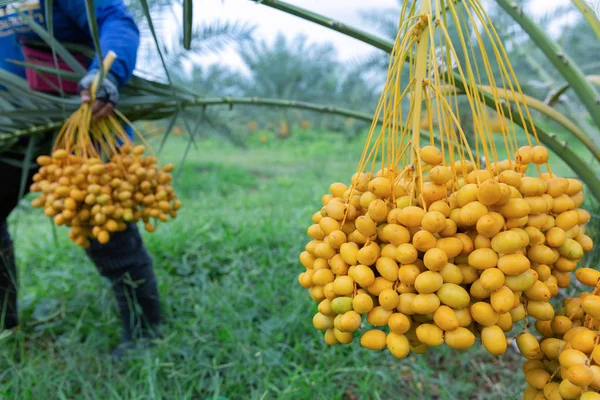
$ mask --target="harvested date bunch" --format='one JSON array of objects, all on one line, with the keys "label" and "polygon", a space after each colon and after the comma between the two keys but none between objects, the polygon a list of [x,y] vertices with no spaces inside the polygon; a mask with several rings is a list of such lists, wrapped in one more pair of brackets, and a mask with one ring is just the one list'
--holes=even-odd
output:
[{"label": "harvested date bunch", "polygon": [[[57,226],[65,225],[71,228],[69,238],[80,247],[88,248],[92,237],[102,244],[108,243],[113,233],[125,230],[128,223],[144,222],[146,231],[155,232],[157,221],[166,222],[170,217],[175,218],[181,205],[171,185],[173,165],[169,164],[159,167],[157,158],[152,155],[144,155],[149,146],[140,145],[134,146],[133,139],[126,131],[124,126],[130,127],[141,142],[146,143],[143,137],[123,114],[116,110],[113,115],[92,121],[92,101],[81,105],[66,121],[57,136],[51,156],[39,156],[37,162],[41,168],[33,177],[32,192],[41,192],[40,196],[31,202],[34,207],[43,208],[46,215],[52,218]],[[110,50],[103,62],[103,70],[108,72],[117,55]],[[93,101],[100,77],[98,75],[90,90]]]},{"label": "harvested date bunch", "polygon": [[144,156],[145,147],[141,145],[133,147],[128,143],[113,154],[109,162],[104,163],[97,157],[85,158],[68,153],[63,149],[55,150],[51,156],[39,156],[37,161],[41,168],[33,178],[32,191],[42,194],[31,202],[34,207],[43,207],[46,215],[53,218],[56,225],[64,225],[72,228],[68,237],[80,247],[88,247],[90,238],[95,238],[101,243],[108,243],[111,234],[126,229],[126,223],[143,221],[147,231],[154,232],[156,225],[153,221],[167,221],[170,217],[174,219],[181,204],[171,185],[173,165],[167,164],[161,168],[157,166],[157,159],[153,156]]}]

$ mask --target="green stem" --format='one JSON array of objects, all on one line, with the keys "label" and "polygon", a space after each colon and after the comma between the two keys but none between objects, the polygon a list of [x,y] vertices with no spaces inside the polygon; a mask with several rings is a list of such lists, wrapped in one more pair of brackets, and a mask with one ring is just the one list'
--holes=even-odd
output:
[{"label": "green stem", "polygon": [[[193,99],[165,101],[158,97],[148,96],[146,104],[128,105],[126,99],[119,109],[133,121],[145,119],[161,119],[173,114],[186,107],[200,107],[223,106],[245,105],[302,109],[327,114],[348,117],[367,122],[372,122],[373,118],[372,114],[334,107],[299,101],[275,99],[228,97],[203,98],[199,97]],[[40,124],[24,129],[0,132],[0,146],[11,142],[19,138],[58,130],[64,124],[62,120],[45,124]],[[55,111],[37,111],[15,110],[13,111],[0,111],[0,116],[9,118],[51,117]],[[74,111],[78,107],[74,105],[69,111]]]},{"label": "green stem", "polygon": [[589,4],[588,4],[583,0],[571,0],[573,3],[581,12],[590,25],[591,27],[600,40],[600,21],[596,15],[594,11]]},{"label": "green stem", "polygon": [[561,47],[557,44],[532,20],[523,12],[522,8],[518,6],[509,0],[496,0],[499,5],[524,29],[531,39],[546,56],[559,72],[571,86],[578,97],[589,112],[596,125],[600,127],[600,96],[593,86],[587,81],[583,73],[576,64],[565,52]]},{"label": "green stem", "polygon": [[[327,114],[348,117],[367,122],[373,122],[372,114],[359,112],[347,109],[328,106],[299,101],[251,97],[247,98],[239,97],[225,97],[205,98],[199,97],[194,99],[177,101],[149,102],[143,105],[126,105],[120,109],[131,121],[144,120],[158,120],[174,114],[180,109],[196,107],[226,106],[243,105],[302,109]],[[58,129],[63,125],[65,121],[58,121],[42,125],[37,125],[29,128],[7,132],[0,132],[0,144],[21,137],[43,133]],[[34,115],[39,115],[39,112],[25,112],[21,110],[0,112],[0,116],[4,117]],[[429,139],[428,135],[421,134],[425,139]]]},{"label": "green stem", "polygon": [[249,0],[256,3],[268,6],[285,12],[318,24],[347,35],[363,42],[390,53],[393,47],[393,43],[379,37],[357,29],[308,10],[277,0]]},{"label": "green stem", "polygon": [[[164,101],[164,98],[152,96],[148,96],[144,104],[139,103],[145,99],[139,97],[126,99],[120,104],[119,110],[125,114],[134,113],[144,113],[147,117],[154,119],[152,113],[161,114],[171,109],[176,110],[180,105],[182,108],[224,105],[251,105],[301,109],[342,116],[349,117],[368,122],[372,122],[373,118],[372,114],[341,108],[300,101],[269,98],[247,97],[198,97],[193,99]],[[45,114],[44,111],[13,110],[15,111],[0,111],[0,117],[11,117],[46,116],[51,117],[55,111],[49,111]],[[28,128],[17,132],[31,132]],[[76,106],[69,111],[75,111]],[[62,124],[58,122],[58,127]],[[54,124],[49,125],[54,127]]]},{"label": "green stem", "polygon": [[181,108],[194,107],[202,107],[222,105],[227,105],[231,107],[235,105],[248,105],[274,107],[302,109],[323,113],[349,117],[368,122],[372,122],[374,116],[369,113],[364,113],[352,110],[322,105],[300,101],[268,98],[248,97],[217,97],[211,98],[199,97],[191,100],[184,100],[177,102],[172,101],[168,102],[155,102],[144,105],[137,105],[130,107],[124,105],[123,109],[129,111],[136,112],[147,111],[151,114],[153,112],[167,112],[172,109],[172,113],[178,108],[178,104]]},{"label": "green stem", "polygon": [[0,132],[0,144],[15,139],[26,136],[44,133],[52,130],[59,129],[64,123],[64,121],[58,121],[56,122],[52,122],[47,124],[39,125],[29,128],[7,132]]}]

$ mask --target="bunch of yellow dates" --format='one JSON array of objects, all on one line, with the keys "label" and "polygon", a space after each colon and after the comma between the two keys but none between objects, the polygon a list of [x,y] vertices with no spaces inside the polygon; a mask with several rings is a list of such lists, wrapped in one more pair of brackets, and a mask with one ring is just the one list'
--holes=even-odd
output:
[{"label": "bunch of yellow dates", "polygon": [[90,246],[90,239],[94,238],[103,244],[108,242],[112,233],[125,230],[128,223],[133,223],[143,220],[147,231],[153,232],[156,227],[151,220],[167,221],[169,217],[175,218],[181,205],[171,185],[173,165],[168,164],[159,169],[155,156],[144,156],[145,147],[126,144],[113,154],[109,162],[104,162],[97,157],[85,158],[70,154],[64,149],[55,150],[51,156],[41,156],[36,160],[41,167],[38,173],[34,175],[31,190],[42,194],[31,202],[34,207],[43,207],[46,215],[53,218],[56,225],[64,225],[71,228],[69,238],[78,245],[84,248]]},{"label": "bunch of yellow dates", "polygon": [[451,163],[445,161],[441,150],[433,145],[418,149],[422,177],[416,176],[415,166],[385,167],[374,173],[356,172],[349,186],[335,182],[322,200],[323,207],[313,215],[308,234],[312,238],[299,257],[305,269],[297,279],[319,306],[312,322],[317,329],[325,331],[325,340],[329,345],[348,344],[358,337],[362,346],[372,350],[388,349],[395,357],[404,358],[411,352],[423,353],[431,346],[447,345],[456,349],[468,349],[478,338],[491,354],[502,355],[507,349],[506,332],[527,315],[544,323],[555,321],[555,311],[549,300],[570,283],[570,274],[586,252],[592,249],[592,241],[585,233],[584,226],[591,215],[579,207],[584,199],[582,182],[575,179],[567,179],[548,173],[532,177],[524,175],[529,167],[536,168],[548,162],[548,151],[543,145],[519,147],[515,159],[493,163],[485,169],[475,169],[473,162],[462,160]]}]

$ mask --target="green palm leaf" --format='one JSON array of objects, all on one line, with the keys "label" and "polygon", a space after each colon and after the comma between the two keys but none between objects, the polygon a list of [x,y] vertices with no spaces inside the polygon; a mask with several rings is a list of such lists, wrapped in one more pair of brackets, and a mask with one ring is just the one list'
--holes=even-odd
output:
[{"label": "green palm leaf", "polygon": [[83,74],[87,71],[64,46],[59,42],[46,30],[29,16],[23,13],[20,13],[21,19],[30,26],[33,32],[37,35],[58,54],[73,71]]},{"label": "green palm leaf", "polygon": [[[102,66],[103,58],[103,53],[100,44],[99,32],[95,10],[95,5],[93,0],[85,0],[85,5],[88,23],[90,30],[95,51],[99,61],[99,65]],[[106,72],[101,66],[98,71],[98,80],[97,87],[101,87]]]},{"label": "green palm leaf", "polygon": [[22,66],[47,75],[59,77],[68,81],[74,82],[78,82],[85,74],[67,71],[63,71],[54,66],[51,67],[43,65],[24,62],[16,60],[6,60],[9,62],[13,63],[13,64]]}]

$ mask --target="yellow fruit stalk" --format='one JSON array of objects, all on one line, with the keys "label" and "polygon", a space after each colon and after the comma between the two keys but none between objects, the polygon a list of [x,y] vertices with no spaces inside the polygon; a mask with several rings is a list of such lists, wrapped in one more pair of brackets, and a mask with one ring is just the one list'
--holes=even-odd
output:
[{"label": "yellow fruit stalk", "polygon": [[[548,150],[540,144],[521,91],[502,45],[479,0],[452,1],[422,0],[418,11],[416,1],[403,2],[400,28],[391,57],[387,79],[358,167],[348,184],[334,183],[322,200],[322,209],[314,214],[307,234],[312,238],[299,258],[305,268],[298,279],[321,309],[343,297],[344,309],[333,309],[334,337],[328,330],[324,337],[328,344],[348,343],[365,331],[359,342],[371,351],[386,348],[396,357],[406,357],[411,351],[419,355],[432,346],[446,345],[463,350],[472,346],[477,338],[492,355],[501,355],[507,350],[507,334],[518,321],[531,318],[544,330],[563,334],[573,327],[570,319],[557,312],[549,301],[570,283],[570,274],[593,243],[584,230],[590,214],[580,208],[583,201],[583,185],[577,179],[559,177],[550,170]],[[516,339],[526,357],[537,360],[546,348],[556,352],[556,343],[541,343],[528,332]],[[576,369],[554,388],[570,395],[589,379],[588,371]],[[536,392],[542,390],[551,373],[542,368],[529,370],[526,379]],[[581,315],[600,316],[600,296],[580,300]],[[506,123],[493,126],[484,96],[491,96],[497,109],[492,114]],[[459,115],[466,110],[472,118],[472,131],[464,131]],[[586,271],[578,273],[583,281],[597,283],[600,275]],[[455,71],[467,85],[457,89],[452,78]],[[449,30],[457,31],[457,41],[451,41]],[[485,94],[479,88],[486,84]]]}]

